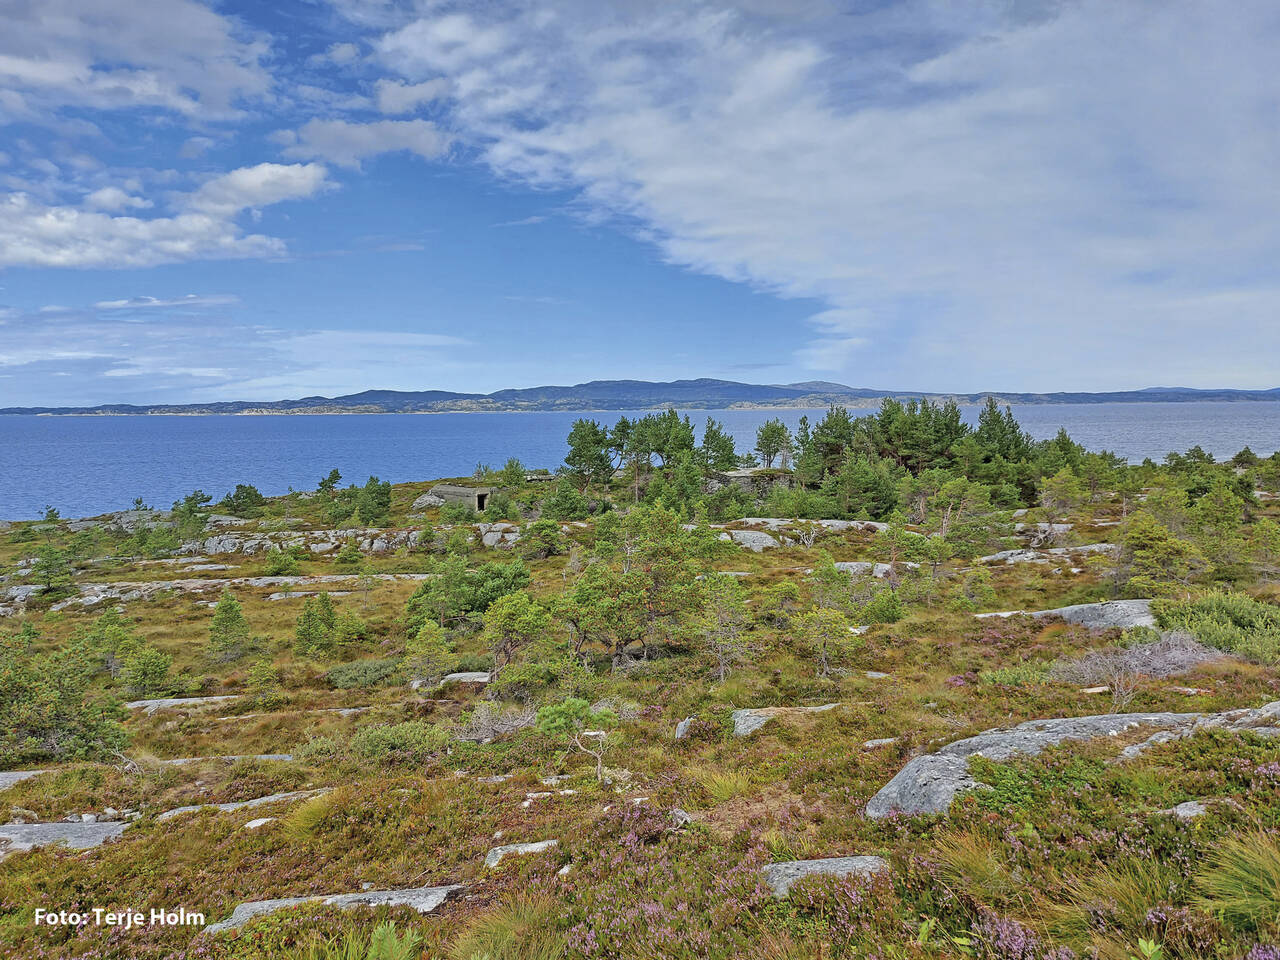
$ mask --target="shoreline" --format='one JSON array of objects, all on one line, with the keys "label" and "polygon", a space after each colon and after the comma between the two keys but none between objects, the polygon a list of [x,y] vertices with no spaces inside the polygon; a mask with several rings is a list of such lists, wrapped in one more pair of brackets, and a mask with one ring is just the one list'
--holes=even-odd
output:
[{"label": "shoreline", "polygon": [[[0,411],[2,417],[86,418],[198,417],[335,416],[474,414],[570,413],[603,414],[633,411],[653,412],[674,409],[681,411],[824,410],[833,405],[854,409],[876,409],[885,400],[928,400],[935,403],[954,401],[958,407],[981,407],[985,401],[957,398],[944,395],[915,394],[873,398],[855,397],[835,398],[807,403],[754,403],[742,402],[723,405],[694,405],[676,402],[629,406],[503,407],[485,408],[465,407],[418,410],[393,410],[373,408],[322,408],[254,409],[230,411],[208,410],[147,410],[135,412],[109,411],[47,411],[35,413]],[[1155,399],[1041,400],[1010,399],[992,393],[991,397],[1001,406],[1076,407],[1115,405],[1133,406],[1144,405],[1222,404],[1241,405],[1280,403],[1280,398],[1226,397],[1204,398],[1193,395],[1184,397]]]}]

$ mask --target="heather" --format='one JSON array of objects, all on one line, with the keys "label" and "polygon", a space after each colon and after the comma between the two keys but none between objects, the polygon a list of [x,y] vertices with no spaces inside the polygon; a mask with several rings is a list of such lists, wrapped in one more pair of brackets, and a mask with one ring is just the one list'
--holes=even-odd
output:
[{"label": "heather", "polygon": [[[128,823],[116,838],[86,848],[0,846],[0,942],[13,957],[404,958],[986,958],[990,960],[1267,960],[1280,950],[1280,718],[1233,727],[1232,718],[1280,700],[1274,640],[1278,620],[1276,466],[1271,459],[1218,463],[1197,450],[1135,465],[1060,437],[1035,443],[995,404],[969,429],[947,405],[889,403],[865,418],[835,408],[793,434],[770,423],[749,458],[712,422],[700,430],[673,412],[573,427],[567,460],[552,474],[512,462],[440,483],[342,485],[336,471],[307,492],[266,498],[244,483],[220,501],[198,491],[168,509],[70,523],[54,515],[0,534],[0,768],[42,772],[0,788],[0,832],[34,825]],[[868,805],[905,767],[970,737],[1026,722],[1111,714],[1213,718],[1175,726],[1119,721],[1104,735],[960,761],[973,784],[933,810],[872,816]],[[222,921],[242,902],[449,886],[452,893],[432,909],[306,903],[254,917],[233,930],[33,927],[34,907],[183,906]],[[881,871],[805,874],[779,896],[766,867],[877,856]],[[1091,604],[1141,600],[1134,623]]]}]

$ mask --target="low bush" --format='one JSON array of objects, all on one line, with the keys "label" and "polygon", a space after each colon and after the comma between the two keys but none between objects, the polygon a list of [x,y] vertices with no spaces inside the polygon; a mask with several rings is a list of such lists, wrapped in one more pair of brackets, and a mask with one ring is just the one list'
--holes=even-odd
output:
[{"label": "low bush", "polygon": [[440,728],[422,721],[409,721],[401,723],[363,727],[352,736],[350,743],[351,752],[358,758],[367,761],[387,763],[423,763],[442,751],[450,741],[449,734]]},{"label": "low bush", "polygon": [[1186,631],[1205,644],[1269,665],[1280,663],[1280,607],[1256,600],[1246,594],[1229,592],[1214,592],[1195,600],[1179,601],[1155,601],[1153,610],[1162,627]]},{"label": "low bush", "polygon": [[326,678],[333,687],[341,689],[349,689],[360,688],[369,689],[390,684],[396,679],[399,669],[399,661],[395,659],[371,659],[351,662],[337,665],[327,671]]}]

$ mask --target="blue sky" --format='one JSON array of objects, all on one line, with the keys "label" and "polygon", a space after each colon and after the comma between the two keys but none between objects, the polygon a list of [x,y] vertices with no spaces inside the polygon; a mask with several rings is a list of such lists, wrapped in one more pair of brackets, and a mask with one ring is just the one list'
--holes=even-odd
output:
[{"label": "blue sky", "polygon": [[695,2],[284,0],[271,4],[169,0],[10,0],[0,32],[0,406],[279,398],[380,388],[478,391],[605,378],[723,377],[764,383],[826,378],[860,386],[943,391],[1117,389],[1162,385],[1273,387],[1280,345],[1280,78],[1280,8],[1271,2],[1088,0],[1005,2],[774,0]]}]

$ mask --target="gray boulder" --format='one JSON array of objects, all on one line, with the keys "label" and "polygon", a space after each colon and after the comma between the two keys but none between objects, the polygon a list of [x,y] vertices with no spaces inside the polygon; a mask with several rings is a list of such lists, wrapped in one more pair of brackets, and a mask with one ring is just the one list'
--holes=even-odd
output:
[{"label": "gray boulder", "polygon": [[1160,812],[1174,816],[1182,820],[1192,820],[1205,815],[1209,811],[1204,803],[1198,800],[1189,800],[1176,805],[1171,809]]},{"label": "gray boulder", "polygon": [[481,671],[475,671],[473,672],[463,672],[451,673],[444,676],[440,683],[441,686],[452,683],[474,684],[481,685],[488,684],[491,679],[490,673]]},{"label": "gray boulder", "polygon": [[867,803],[866,816],[878,819],[893,814],[943,813],[962,792],[984,786],[969,773],[968,758],[979,756],[1002,762],[1016,755],[1037,755],[1046,748],[1070,741],[1084,741],[1118,735],[1139,727],[1157,728],[1149,739],[1122,749],[1121,759],[1133,759],[1149,747],[1183,738],[1203,729],[1224,729],[1236,732],[1249,732],[1268,737],[1280,736],[1280,700],[1258,708],[1234,710],[1216,714],[1184,713],[1112,714],[1028,721],[1008,729],[996,729],[946,745],[933,754],[915,757]]},{"label": "gray boulder", "polygon": [[521,856],[541,853],[553,849],[558,846],[558,841],[554,839],[544,841],[503,845],[490,849],[486,855],[484,861],[485,867],[491,869],[496,867],[508,856]]},{"label": "gray boulder", "polygon": [[1114,736],[1140,726],[1190,730],[1201,714],[1154,713],[1150,714],[1115,714],[1045,720],[1028,721],[1010,729],[996,729],[946,745],[935,753],[914,758],[869,801],[865,810],[868,817],[882,818],[893,813],[912,814],[944,812],[959,794],[982,785],[968,772],[969,757],[981,756],[994,761],[1004,761],[1016,755],[1035,755],[1047,748],[1068,741],[1085,741],[1106,736]]},{"label": "gray boulder", "polygon": [[785,862],[766,865],[761,871],[765,882],[772,890],[775,897],[783,898],[788,895],[793,884],[808,876],[822,876],[845,877],[850,876],[869,877],[889,869],[889,863],[879,856],[857,856]]}]

